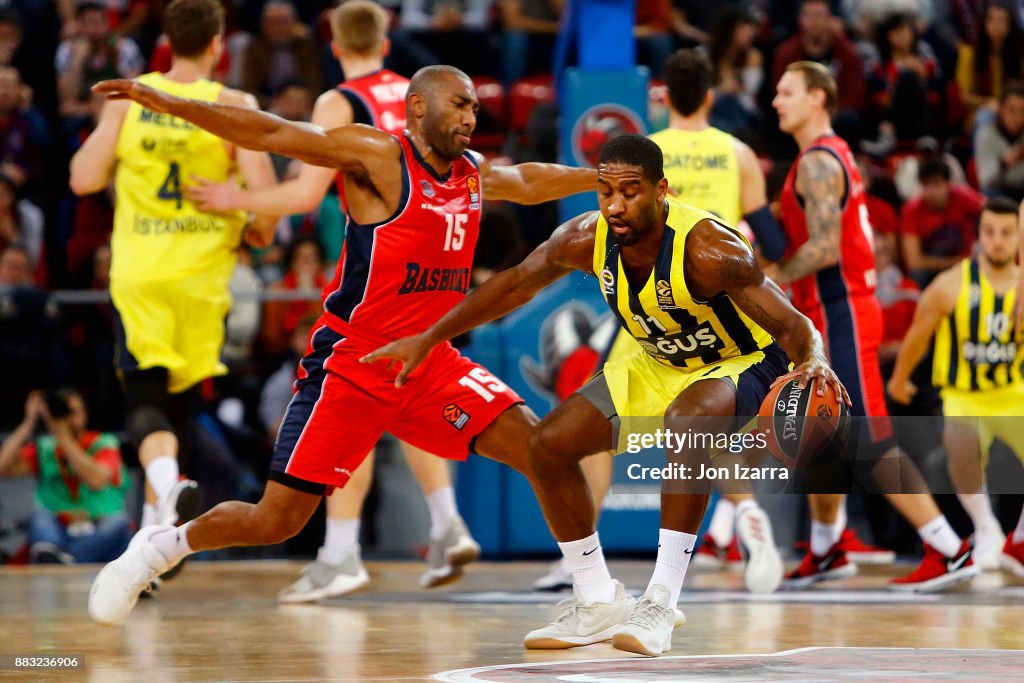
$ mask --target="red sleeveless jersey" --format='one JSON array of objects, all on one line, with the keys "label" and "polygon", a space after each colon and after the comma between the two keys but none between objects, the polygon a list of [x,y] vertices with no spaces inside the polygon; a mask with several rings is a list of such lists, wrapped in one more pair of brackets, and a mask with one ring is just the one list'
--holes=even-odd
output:
[{"label": "red sleeveless jersey", "polygon": [[798,156],[787,176],[781,199],[782,224],[788,239],[786,258],[791,257],[808,239],[806,220],[802,198],[798,196],[796,189],[797,169],[803,155],[815,151],[824,151],[833,155],[840,162],[845,174],[845,196],[840,198],[842,208],[841,249],[838,263],[791,283],[794,307],[806,314],[823,304],[851,297],[873,295],[876,279],[874,263],[872,228],[869,219],[862,180],[848,144],[837,135],[831,134],[818,139]]},{"label": "red sleeveless jersey", "polygon": [[479,170],[468,151],[454,162],[449,172],[440,176],[426,164],[407,136],[400,134],[402,191],[397,211],[389,220],[373,225],[360,225],[347,216],[346,236],[334,279],[323,291],[324,322],[340,333],[355,340],[367,340],[377,343],[423,332],[464,298],[469,289],[475,246],[479,235],[481,200]]},{"label": "red sleeveless jersey", "polygon": [[[336,88],[348,101],[353,111],[353,123],[369,125],[395,135],[400,135],[407,125],[405,101],[409,80],[389,70],[383,69],[342,83]],[[342,210],[346,208],[344,197],[343,174],[338,172],[335,181]]]},{"label": "red sleeveless jersey", "polygon": [[365,113],[358,111],[359,106],[354,106],[355,122],[370,125],[393,134],[400,134],[406,127],[406,115],[405,98],[409,83],[409,80],[389,70],[384,69],[344,82],[336,87],[351,102],[355,100],[365,109]]}]

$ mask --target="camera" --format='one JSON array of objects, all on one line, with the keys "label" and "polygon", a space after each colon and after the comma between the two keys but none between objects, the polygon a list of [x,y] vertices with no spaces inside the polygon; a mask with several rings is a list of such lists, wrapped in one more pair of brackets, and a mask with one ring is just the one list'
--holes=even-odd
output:
[{"label": "camera", "polygon": [[65,419],[70,413],[70,408],[66,397],[62,391],[49,391],[44,395],[44,399],[51,417],[54,419]]}]

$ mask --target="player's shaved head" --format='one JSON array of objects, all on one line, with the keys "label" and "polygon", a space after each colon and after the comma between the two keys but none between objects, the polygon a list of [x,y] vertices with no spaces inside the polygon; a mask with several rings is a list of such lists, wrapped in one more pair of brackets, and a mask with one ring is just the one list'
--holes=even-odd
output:
[{"label": "player's shaved head", "polygon": [[413,76],[410,81],[407,93],[407,103],[414,94],[427,98],[434,92],[440,84],[454,77],[472,83],[468,75],[459,69],[449,65],[431,65],[420,69]]},{"label": "player's shaved head", "polygon": [[410,82],[406,97],[409,131],[414,134],[421,134],[436,154],[449,162],[459,158],[467,148],[476,123],[476,114],[479,107],[473,82],[463,71],[449,65],[432,65],[421,69],[414,74]]}]

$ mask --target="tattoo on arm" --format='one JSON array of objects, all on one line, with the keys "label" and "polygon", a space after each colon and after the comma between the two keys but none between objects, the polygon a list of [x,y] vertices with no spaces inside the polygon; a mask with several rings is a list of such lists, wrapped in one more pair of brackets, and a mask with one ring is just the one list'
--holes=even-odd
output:
[{"label": "tattoo on arm", "polygon": [[798,170],[797,189],[804,198],[804,209],[808,239],[791,258],[780,264],[779,279],[784,283],[791,282],[835,264],[839,256],[843,208],[841,202],[845,181],[844,173],[837,160],[827,152],[812,152],[801,159]]}]

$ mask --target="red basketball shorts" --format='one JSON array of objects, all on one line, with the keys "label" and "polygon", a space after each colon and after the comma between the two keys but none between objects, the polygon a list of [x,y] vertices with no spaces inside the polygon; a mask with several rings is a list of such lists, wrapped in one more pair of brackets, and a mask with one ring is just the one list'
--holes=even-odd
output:
[{"label": "red basketball shorts", "polygon": [[436,347],[401,389],[393,386],[397,370],[387,370],[385,363],[363,364],[358,360],[376,347],[364,341],[358,343],[325,325],[314,328],[307,354],[300,363],[296,391],[286,411],[275,446],[269,479],[309,493],[323,494],[328,487],[343,486],[385,432],[426,451],[448,459],[464,460],[471,450],[474,439],[506,409],[523,402],[514,391],[446,343]]}]

